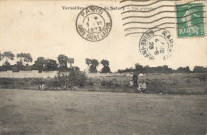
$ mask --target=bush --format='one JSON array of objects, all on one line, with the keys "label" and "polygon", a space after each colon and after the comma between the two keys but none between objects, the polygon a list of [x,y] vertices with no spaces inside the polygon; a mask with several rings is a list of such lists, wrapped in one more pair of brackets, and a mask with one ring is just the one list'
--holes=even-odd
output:
[{"label": "bush", "polygon": [[70,88],[76,86],[81,87],[85,86],[86,82],[86,78],[85,74],[81,72],[76,70],[72,70],[69,74],[70,75],[63,75],[65,74],[61,75],[60,74],[58,75],[60,76],[56,77],[50,81],[46,84],[49,87],[53,87],[51,88],[59,87]]},{"label": "bush", "polygon": [[34,87],[38,88],[39,84],[41,84],[45,83],[46,80],[42,78],[0,78],[0,87],[3,88],[15,89],[16,88],[29,88]]},{"label": "bush", "polygon": [[87,81],[86,85],[89,86],[94,86],[94,81],[93,83],[90,79],[89,81]]},{"label": "bush", "polygon": [[14,79],[10,78],[1,78],[0,80],[0,84],[1,88],[14,88],[15,86]]},{"label": "bush", "polygon": [[61,81],[56,77],[52,79],[51,80],[46,82],[46,87],[51,88],[57,88],[63,86],[64,86],[62,82],[61,84]]},{"label": "bush", "polygon": [[85,74],[79,71],[74,70],[76,71],[71,71],[71,72],[68,79],[68,83],[70,87],[74,86],[78,86],[81,87],[85,86],[86,82],[86,78]]},{"label": "bush", "polygon": [[113,85],[113,81],[108,80],[110,81],[104,80],[101,81],[101,86],[105,86],[109,87]]}]

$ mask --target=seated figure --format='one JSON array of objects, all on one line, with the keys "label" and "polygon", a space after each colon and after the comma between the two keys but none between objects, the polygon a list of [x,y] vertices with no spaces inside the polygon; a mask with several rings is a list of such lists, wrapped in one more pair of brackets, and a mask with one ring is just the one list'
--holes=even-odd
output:
[{"label": "seated figure", "polygon": [[139,84],[138,88],[137,88],[140,93],[145,92],[147,87],[146,88],[146,84],[143,79]]},{"label": "seated figure", "polygon": [[39,87],[40,90],[45,90],[45,84],[40,84]]},{"label": "seated figure", "polygon": [[130,87],[133,87],[134,85],[133,80],[130,80],[129,83]]}]

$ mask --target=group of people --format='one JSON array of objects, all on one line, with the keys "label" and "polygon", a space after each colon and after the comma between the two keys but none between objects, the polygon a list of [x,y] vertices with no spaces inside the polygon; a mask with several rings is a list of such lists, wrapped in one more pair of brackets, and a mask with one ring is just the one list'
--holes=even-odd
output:
[{"label": "group of people", "polygon": [[146,82],[145,84],[144,80],[141,80],[139,84],[138,83],[138,74],[136,73],[134,73],[133,77],[132,75],[132,80],[130,82],[130,87],[134,87],[138,90],[137,91],[141,93],[146,92]]}]

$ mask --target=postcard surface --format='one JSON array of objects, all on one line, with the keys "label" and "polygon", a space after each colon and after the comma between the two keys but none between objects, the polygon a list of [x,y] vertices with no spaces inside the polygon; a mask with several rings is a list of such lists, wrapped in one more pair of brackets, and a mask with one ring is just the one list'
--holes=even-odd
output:
[{"label": "postcard surface", "polygon": [[207,2],[203,0],[123,0],[80,0],[58,1],[54,0],[38,1],[29,1],[25,0],[19,1],[1,0],[0,5],[0,104],[0,134],[62,134],[66,135],[87,134],[132,134],[136,135],[151,134],[186,134],[190,135],[201,134],[206,134],[206,106],[207,96],[207,27],[206,8]]}]

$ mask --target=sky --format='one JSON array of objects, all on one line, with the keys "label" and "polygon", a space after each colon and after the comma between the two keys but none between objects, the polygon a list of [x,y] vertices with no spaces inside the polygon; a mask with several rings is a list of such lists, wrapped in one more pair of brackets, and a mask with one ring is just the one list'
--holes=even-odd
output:
[{"label": "sky", "polygon": [[[84,39],[77,33],[75,25],[76,18],[81,10],[64,10],[62,6],[71,7],[85,7],[92,4],[102,6],[100,7],[120,6],[119,2],[115,1],[108,2],[87,1],[83,2],[77,1],[35,1],[0,1],[0,52],[11,51],[15,54],[23,52],[32,54],[33,60],[41,56],[47,58],[56,59],[59,54],[63,54],[75,60],[74,66],[78,66],[82,70],[86,69],[85,58],[96,59],[100,61],[103,59],[109,60],[111,70],[116,71],[119,69],[123,69],[133,67],[137,62],[143,65],[158,66],[167,65],[172,68],[190,66],[191,70],[195,65],[202,66],[207,66],[207,50],[206,46],[207,38],[189,38],[181,39],[177,38],[175,29],[171,30],[170,31],[174,38],[172,57],[166,60],[149,60],[139,53],[139,42],[141,35],[137,35],[125,36],[122,17],[121,10],[108,10],[109,13],[112,19],[112,28],[108,36],[103,40],[96,42],[90,42]],[[101,65],[97,68],[100,70],[102,66]]]}]

